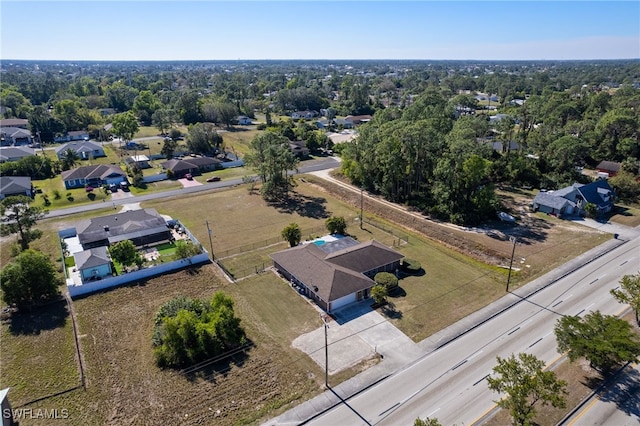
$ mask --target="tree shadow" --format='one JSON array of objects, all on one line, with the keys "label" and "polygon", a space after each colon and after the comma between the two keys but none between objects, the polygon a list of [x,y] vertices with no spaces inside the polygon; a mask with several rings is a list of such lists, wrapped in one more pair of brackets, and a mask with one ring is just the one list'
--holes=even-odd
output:
[{"label": "tree shadow", "polygon": [[406,292],[402,287],[398,286],[396,286],[388,292],[388,296],[393,298],[397,298],[406,297],[407,293]]},{"label": "tree shadow", "polygon": [[287,214],[298,213],[300,216],[318,219],[327,218],[331,215],[326,211],[326,199],[322,197],[318,197],[308,196],[296,193],[292,193],[287,199],[268,202],[270,205],[276,208],[279,212]]},{"label": "tree shadow", "polygon": [[391,319],[400,319],[404,316],[403,315],[401,311],[397,310],[395,304],[391,302],[386,303],[381,309],[382,314]]},{"label": "tree shadow", "polygon": [[254,345],[252,341],[248,339],[246,344],[240,347],[226,353],[201,362],[179,371],[188,381],[193,382],[200,380],[205,380],[211,383],[215,384],[219,376],[225,377],[233,367],[243,367],[249,356],[249,352]]},{"label": "tree shadow", "polygon": [[[640,371],[628,364],[627,366],[608,376],[603,385],[603,389],[598,391],[598,397],[601,401],[616,404],[617,409],[623,412],[627,415],[639,419],[640,417]],[[593,380],[593,384],[597,384],[599,380]]]},{"label": "tree shadow", "polygon": [[9,332],[13,335],[38,335],[44,331],[56,329],[65,325],[69,314],[66,303],[64,299],[61,299],[46,305],[34,308],[28,311],[19,311],[13,312],[8,320],[9,328]]}]

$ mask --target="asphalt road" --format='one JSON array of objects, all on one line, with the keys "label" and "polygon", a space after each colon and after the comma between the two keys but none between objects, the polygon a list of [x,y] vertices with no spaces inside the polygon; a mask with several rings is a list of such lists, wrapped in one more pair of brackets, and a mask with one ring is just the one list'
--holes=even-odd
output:
[{"label": "asphalt road", "polygon": [[[231,179],[217,182],[208,183],[201,185],[173,190],[158,192],[135,196],[117,200],[113,200],[102,203],[87,204],[76,207],[49,211],[45,218],[51,218],[65,216],[83,212],[101,209],[111,206],[119,206],[124,204],[137,203],[150,200],[171,197],[178,195],[210,191],[222,188],[235,186],[243,183],[241,179]],[[321,159],[303,162],[297,173],[308,173],[328,169],[332,169],[340,165],[339,161],[332,157],[321,158]]]},{"label": "asphalt road", "polygon": [[347,399],[308,422],[314,425],[385,425],[412,424],[416,418],[435,417],[443,424],[474,424],[495,406],[494,400],[500,397],[488,389],[486,379],[496,364],[496,356],[504,357],[521,352],[532,353],[549,365],[561,357],[557,352],[553,328],[557,319],[564,315],[582,315],[599,309],[603,314],[616,314],[627,308],[610,297],[609,290],[616,287],[621,276],[638,272],[638,255],[640,248],[640,238],[636,237],[526,298],[521,297],[519,289],[509,295],[517,304],[490,319],[458,338],[352,397],[342,396]]},{"label": "asphalt road", "polygon": [[613,382],[608,384],[594,396],[587,401],[570,417],[560,425],[575,426],[590,426],[603,425],[634,426],[640,424],[640,364],[626,366],[617,376]]}]

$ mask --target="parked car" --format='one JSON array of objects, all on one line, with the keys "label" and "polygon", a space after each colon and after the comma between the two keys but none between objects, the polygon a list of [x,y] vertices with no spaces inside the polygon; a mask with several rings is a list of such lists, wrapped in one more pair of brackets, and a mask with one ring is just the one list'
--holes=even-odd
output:
[{"label": "parked car", "polygon": [[206,182],[216,182],[221,180],[222,179],[218,176],[213,176],[208,178],[207,177]]},{"label": "parked car", "polygon": [[193,180],[193,176],[189,173],[186,173],[188,174],[185,174],[185,178],[188,180]]}]

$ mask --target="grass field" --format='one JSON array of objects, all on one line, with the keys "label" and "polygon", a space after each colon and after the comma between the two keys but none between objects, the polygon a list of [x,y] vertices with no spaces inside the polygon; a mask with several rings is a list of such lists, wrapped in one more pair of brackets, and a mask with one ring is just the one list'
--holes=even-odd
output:
[{"label": "grass field", "polygon": [[[252,424],[281,412],[321,391],[324,373],[311,359],[291,347],[293,338],[320,326],[317,311],[270,271],[229,284],[214,266],[208,265],[196,269],[175,273],[74,301],[83,358],[86,366],[87,390],[74,390],[28,406],[32,408],[67,408],[70,412],[69,424],[151,424],[166,423],[203,424]],[[253,252],[223,260],[224,264],[237,269],[267,260],[269,252],[287,248],[281,241],[267,249],[260,249],[261,243],[278,237],[283,227],[294,221],[303,229],[322,230],[325,219],[333,215],[344,217],[350,225],[347,230],[362,242],[374,237],[387,245],[398,244],[397,237],[368,224],[361,230],[354,220],[359,216],[358,204],[336,199],[326,188],[300,179],[289,204],[271,206],[244,186],[205,194],[167,198],[141,204],[180,219],[208,249],[207,219],[212,229],[214,254],[253,244],[258,248]],[[395,247],[406,256],[421,261],[425,275],[405,278],[399,282],[405,294],[391,300],[402,315],[391,320],[414,340],[419,340],[503,295],[506,271],[484,264],[413,232],[413,228],[397,226],[380,216],[386,227],[398,234],[408,235],[408,240]],[[161,304],[177,295],[208,298],[221,289],[234,298],[237,312],[254,346],[244,358],[187,376],[155,368],[150,341],[154,315]],[[40,312],[39,321],[50,325],[46,333],[14,335],[2,324],[3,349],[0,355],[2,370],[0,385],[18,389],[17,395],[10,394],[14,405],[24,404],[38,397],[67,390],[78,382],[69,318],[62,326],[56,326],[50,315]],[[527,260],[540,256],[528,269],[532,277],[553,267],[576,251],[588,249],[601,241],[602,235],[573,228],[561,221],[555,222],[540,218],[544,235],[527,246]],[[43,221],[39,226],[46,234],[32,246],[49,254],[54,261],[61,262],[56,231],[73,225],[80,216]],[[510,252],[510,243],[468,233],[469,244],[496,243],[494,249]],[[45,388],[29,367],[37,364],[54,379]],[[12,240],[3,238],[0,253],[3,265],[10,260],[8,246]],[[331,379],[336,383],[356,373],[360,366]],[[514,282],[523,282],[525,274],[515,275]],[[370,208],[367,216],[383,211]],[[95,211],[82,217],[98,216]]]}]

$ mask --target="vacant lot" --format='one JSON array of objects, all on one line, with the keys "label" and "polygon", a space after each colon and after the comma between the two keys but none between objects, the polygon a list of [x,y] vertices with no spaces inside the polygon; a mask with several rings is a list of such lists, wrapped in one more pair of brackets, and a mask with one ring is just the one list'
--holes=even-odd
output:
[{"label": "vacant lot", "polygon": [[[212,264],[76,300],[74,305],[79,327],[81,349],[86,368],[87,388],[73,391],[32,404],[30,408],[67,408],[71,415],[70,424],[150,424],[183,422],[187,424],[223,424],[256,423],[315,395],[322,390],[323,371],[306,356],[290,347],[294,338],[321,325],[316,310],[273,274],[268,271],[231,285]],[[322,229],[325,220],[332,215],[345,217],[350,225],[348,231],[362,241],[375,238],[420,261],[425,271],[425,275],[405,278],[400,282],[403,292],[393,299],[397,313],[392,320],[415,340],[419,340],[481,307],[503,294],[506,275],[504,270],[469,257],[465,253],[481,253],[485,243],[491,246],[492,259],[510,255],[511,245],[479,233],[436,227],[428,222],[367,202],[365,209],[367,217],[376,215],[382,224],[397,235],[409,236],[402,239],[368,224],[361,231],[355,221],[359,214],[359,199],[351,200],[339,191],[312,183],[306,178],[296,187],[289,203],[270,205],[243,187],[205,194],[170,198],[142,204],[179,219],[209,248],[206,220],[212,228],[214,254],[254,244],[258,248],[254,253],[222,259],[234,268],[268,260],[269,250],[259,249],[264,242],[279,237],[281,230],[293,221],[303,229]],[[208,298],[221,289],[233,297],[238,314],[254,346],[245,356],[187,375],[156,369],[150,342],[153,318],[160,304],[177,295]],[[0,356],[3,368],[1,385],[19,389],[15,405],[24,404],[46,394],[65,391],[78,381],[68,318],[63,327],[50,327],[63,351],[57,356],[55,346],[45,333],[15,336],[3,325],[3,347],[11,345],[12,351],[3,350]],[[539,218],[544,235],[521,248],[531,250],[526,255],[532,277],[556,265],[567,255],[593,247],[606,236]],[[33,245],[55,258],[59,256],[55,230],[71,226],[77,217],[42,222],[45,236]],[[33,365],[43,363],[43,371],[59,369],[61,373],[45,392],[37,379],[31,380],[32,370],[19,370],[14,374],[4,373],[20,364]],[[3,263],[8,260],[7,239],[2,244]],[[434,236],[449,236],[444,246],[435,242]],[[357,372],[357,367],[334,380],[340,381]],[[545,262],[533,260],[536,252],[544,253]],[[273,250],[285,249],[285,243],[275,243]],[[523,281],[524,274],[515,276],[515,281]]]}]

